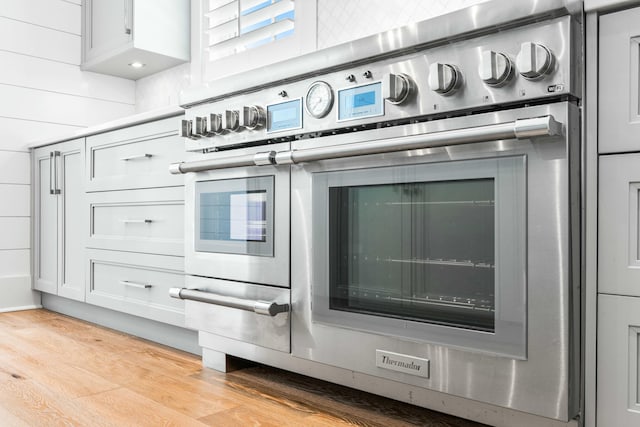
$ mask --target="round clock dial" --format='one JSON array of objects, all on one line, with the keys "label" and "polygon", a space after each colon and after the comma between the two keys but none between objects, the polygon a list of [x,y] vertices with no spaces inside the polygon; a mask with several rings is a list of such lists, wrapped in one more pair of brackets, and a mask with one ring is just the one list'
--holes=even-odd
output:
[{"label": "round clock dial", "polygon": [[312,84],[308,90],[305,100],[305,105],[307,110],[310,115],[316,118],[320,118],[326,116],[332,107],[334,95],[333,96],[333,91],[330,85],[324,82],[319,81]]}]

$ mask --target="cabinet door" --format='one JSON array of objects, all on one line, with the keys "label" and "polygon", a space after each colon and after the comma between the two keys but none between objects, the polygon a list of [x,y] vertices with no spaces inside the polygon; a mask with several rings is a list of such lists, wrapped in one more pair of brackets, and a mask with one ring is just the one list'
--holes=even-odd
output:
[{"label": "cabinet door", "polygon": [[84,39],[85,61],[90,60],[127,45],[132,39],[132,18],[133,0],[84,0],[83,4],[84,8],[85,41]]},{"label": "cabinet door", "polygon": [[598,276],[598,292],[626,295],[640,296],[640,154],[626,154],[623,155],[600,156],[599,203],[598,232],[598,257],[599,261]]},{"label": "cabinet door", "polygon": [[58,243],[57,247],[59,264],[58,295],[68,298],[84,301],[85,293],[84,267],[82,261],[85,256],[85,237],[87,233],[87,219],[88,213],[84,199],[84,171],[83,140],[77,140],[62,144],[56,147],[60,153],[57,164],[58,186],[60,193],[58,197]]},{"label": "cabinet door", "polygon": [[640,298],[609,295],[599,295],[598,300],[597,402],[597,426],[640,426]]},{"label": "cabinet door", "polygon": [[640,150],[640,87],[640,8],[636,8],[602,16],[600,20],[599,59],[599,152],[604,153],[636,151]]},{"label": "cabinet door", "polygon": [[53,173],[55,169],[54,162],[55,162],[54,151],[51,147],[44,147],[33,151],[34,187],[34,258],[33,262],[34,289],[55,294],[57,289],[57,195],[53,194],[55,185]]}]

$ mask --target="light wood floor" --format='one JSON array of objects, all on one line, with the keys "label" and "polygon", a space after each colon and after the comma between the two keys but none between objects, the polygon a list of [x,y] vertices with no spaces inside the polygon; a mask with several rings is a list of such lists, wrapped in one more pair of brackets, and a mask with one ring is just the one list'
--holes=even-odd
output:
[{"label": "light wood floor", "polygon": [[0,426],[204,426],[323,426],[346,425],[373,426],[478,426],[478,424],[268,367],[255,366],[225,374],[202,368],[199,357],[155,344],[137,338],[44,310],[34,310],[0,314]]}]

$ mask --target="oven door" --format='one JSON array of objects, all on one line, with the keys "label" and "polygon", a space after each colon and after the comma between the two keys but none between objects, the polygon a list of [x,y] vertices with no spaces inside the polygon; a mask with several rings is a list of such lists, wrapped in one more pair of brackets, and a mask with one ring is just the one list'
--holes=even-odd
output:
[{"label": "oven door", "polygon": [[[292,353],[298,357],[412,385],[566,421],[575,415],[579,393],[579,334],[575,329],[579,319],[579,188],[577,108],[570,103],[560,103],[327,137],[322,159],[292,165],[292,269]],[[488,131],[495,125],[550,115],[563,125],[563,133],[535,138],[525,132],[513,137],[502,137]],[[325,153],[352,153],[349,144],[366,147],[402,146],[400,151],[342,158]],[[293,149],[308,158],[319,151],[318,141],[295,141]],[[424,148],[406,150],[416,141],[423,141]],[[450,140],[475,142],[452,146],[445,142]]]},{"label": "oven door", "polygon": [[[289,287],[289,206],[290,174],[288,166],[260,166],[229,168],[188,174],[186,180],[186,247],[185,270],[186,274],[213,278],[283,287]],[[250,150],[234,150],[233,155],[251,155]],[[224,160],[224,153],[216,153],[216,158]]]}]

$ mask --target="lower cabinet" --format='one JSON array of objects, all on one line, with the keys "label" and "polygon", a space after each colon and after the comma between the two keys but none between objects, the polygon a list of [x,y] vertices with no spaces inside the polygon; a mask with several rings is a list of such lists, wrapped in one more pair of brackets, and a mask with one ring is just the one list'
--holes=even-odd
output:
[{"label": "lower cabinet", "polygon": [[615,295],[600,294],[598,298],[598,335],[597,374],[597,426],[640,426],[640,298]]},{"label": "lower cabinet", "polygon": [[184,258],[180,257],[106,250],[87,249],[87,269],[86,273],[88,285],[86,301],[92,304],[173,325],[184,327],[184,301],[169,297],[169,287],[184,287]]},{"label": "lower cabinet", "polygon": [[33,237],[34,244],[33,255],[33,288],[37,290],[84,302],[85,292],[84,268],[80,260],[84,259],[86,223],[88,215],[85,211],[84,194],[84,138],[52,145],[35,149],[32,154],[32,163],[34,174],[33,196],[34,202]]}]

